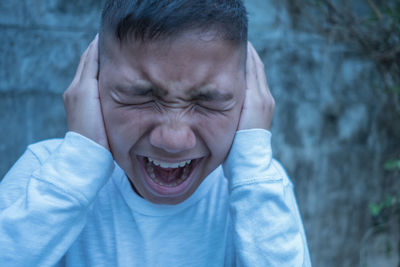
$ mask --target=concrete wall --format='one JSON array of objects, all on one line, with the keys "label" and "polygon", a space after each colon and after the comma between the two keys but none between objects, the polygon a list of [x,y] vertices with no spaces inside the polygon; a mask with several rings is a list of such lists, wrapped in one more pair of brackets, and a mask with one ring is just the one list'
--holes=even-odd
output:
[{"label": "concrete wall", "polygon": [[[393,116],[385,93],[381,90],[373,64],[342,45],[331,43],[322,37],[296,30],[286,10],[274,4],[272,0],[247,0],[247,4],[250,15],[250,38],[264,60],[271,90],[276,99],[277,105],[272,131],[274,153],[286,168],[296,187],[296,192],[308,237],[311,254],[314,266],[358,266],[361,240],[371,225],[371,217],[367,207],[369,203],[381,200],[386,193],[400,188],[398,176],[383,171],[382,164],[386,157],[400,148],[400,130],[394,122],[399,118]],[[47,138],[62,137],[66,131],[66,122],[61,95],[72,79],[81,54],[96,32],[98,26],[100,9],[104,1],[90,0],[69,1],[65,0],[1,0],[0,5],[0,175],[1,178],[29,144]]]},{"label": "concrete wall", "polygon": [[90,40],[94,37],[97,31],[101,1],[45,1],[23,0],[19,1],[5,0],[0,2],[0,129],[0,176],[1,178],[29,144],[47,138],[62,137],[66,131],[66,120],[61,95],[72,79],[81,54]]}]

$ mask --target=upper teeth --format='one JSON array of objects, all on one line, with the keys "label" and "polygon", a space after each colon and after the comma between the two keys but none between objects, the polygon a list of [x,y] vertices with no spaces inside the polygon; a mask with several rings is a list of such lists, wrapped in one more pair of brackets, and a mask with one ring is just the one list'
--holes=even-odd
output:
[{"label": "upper teeth", "polygon": [[154,165],[159,166],[163,168],[173,168],[184,167],[186,164],[190,164],[191,162],[191,160],[184,161],[176,163],[169,163],[155,160],[151,158],[148,158],[148,160],[154,164]]}]

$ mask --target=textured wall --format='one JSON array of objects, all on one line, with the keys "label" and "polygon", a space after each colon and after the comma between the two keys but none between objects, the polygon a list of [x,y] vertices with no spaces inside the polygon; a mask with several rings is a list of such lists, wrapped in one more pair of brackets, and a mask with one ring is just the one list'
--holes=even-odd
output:
[{"label": "textured wall", "polygon": [[91,0],[69,1],[1,0],[0,5],[0,126],[0,177],[2,177],[9,168],[21,154],[28,144],[47,138],[62,137],[66,131],[66,120],[61,95],[72,79],[81,54],[89,42],[95,35],[97,31],[101,1]]},{"label": "textured wall", "polygon": [[[275,156],[283,163],[294,182],[299,203],[308,237],[312,259],[315,266],[357,266],[359,261],[360,241],[371,224],[367,204],[380,200],[385,192],[398,190],[400,186],[399,178],[382,171],[382,163],[386,156],[399,148],[400,129],[393,122],[399,118],[391,118],[385,94],[380,90],[373,64],[359,55],[352,53],[344,46],[332,43],[318,36],[296,30],[290,17],[282,7],[276,6],[272,0],[247,0],[250,17],[250,38],[265,62],[267,75],[271,89],[276,99],[277,105],[272,131]],[[0,5],[0,175],[1,178],[29,144],[47,138],[62,137],[66,130],[66,122],[61,95],[72,79],[81,54],[96,32],[102,1],[92,0],[69,1],[65,0],[1,0]]]}]

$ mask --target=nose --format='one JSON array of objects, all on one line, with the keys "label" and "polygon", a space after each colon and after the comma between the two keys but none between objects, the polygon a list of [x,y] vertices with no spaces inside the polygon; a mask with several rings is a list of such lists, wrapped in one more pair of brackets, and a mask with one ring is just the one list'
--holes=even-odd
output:
[{"label": "nose", "polygon": [[154,146],[163,150],[167,152],[176,154],[194,148],[196,144],[196,138],[194,133],[191,128],[187,125],[176,123],[163,123],[163,124],[156,126],[152,131],[150,135],[150,143]]}]

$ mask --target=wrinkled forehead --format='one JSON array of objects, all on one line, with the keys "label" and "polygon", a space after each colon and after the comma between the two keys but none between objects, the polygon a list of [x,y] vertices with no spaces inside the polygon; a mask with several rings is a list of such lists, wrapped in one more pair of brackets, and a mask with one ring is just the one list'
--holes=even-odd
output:
[{"label": "wrinkled forehead", "polygon": [[127,83],[139,79],[146,80],[155,85],[166,88],[174,87],[175,88],[179,87],[186,88],[199,86],[203,86],[209,83],[213,83],[221,85],[225,87],[234,86],[235,80],[241,79],[245,72],[245,50],[236,44],[220,39],[213,33],[201,33],[194,31],[184,33],[173,38],[148,41],[127,40],[126,42],[121,43],[106,36],[101,38],[102,42],[100,72],[102,75],[102,68],[107,67],[107,79],[111,79],[110,83],[123,80]]},{"label": "wrinkled forehead", "polygon": [[180,46],[180,44],[192,45],[193,49],[202,45],[205,48],[215,48],[218,46],[222,56],[226,56],[229,52],[231,57],[237,57],[241,60],[241,64],[245,67],[247,52],[247,43],[239,43],[221,38],[219,32],[215,30],[204,31],[200,29],[185,31],[169,36],[164,36],[159,38],[148,40],[141,40],[135,39],[133,35],[123,40],[118,40],[113,34],[105,32],[100,32],[99,44],[100,62],[107,60],[114,60],[118,56],[130,54],[133,56],[137,56],[145,51],[151,51],[151,53],[160,56],[169,52],[170,52],[172,47]]}]

